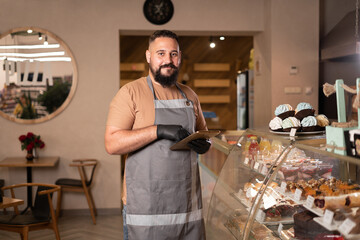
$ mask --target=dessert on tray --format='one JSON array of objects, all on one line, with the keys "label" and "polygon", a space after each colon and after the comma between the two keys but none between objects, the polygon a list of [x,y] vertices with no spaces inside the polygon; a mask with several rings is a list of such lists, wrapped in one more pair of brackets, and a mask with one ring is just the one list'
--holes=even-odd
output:
[{"label": "dessert on tray", "polygon": [[304,102],[300,102],[294,111],[290,104],[282,104],[276,107],[274,112],[275,116],[269,123],[269,130],[276,132],[290,132],[291,128],[296,128],[298,132],[309,132],[324,131],[326,126],[330,125],[328,118],[323,114],[315,115],[315,109],[308,103]]},{"label": "dessert on tray", "polygon": [[277,107],[276,108],[274,113],[275,115],[276,116],[282,119],[283,119],[294,116],[295,112],[290,104],[282,104]]},{"label": "dessert on tray", "polygon": [[314,116],[315,111],[312,106],[308,103],[304,102],[302,102],[298,104],[295,110],[295,117],[299,119],[300,121],[304,118],[308,116]]}]

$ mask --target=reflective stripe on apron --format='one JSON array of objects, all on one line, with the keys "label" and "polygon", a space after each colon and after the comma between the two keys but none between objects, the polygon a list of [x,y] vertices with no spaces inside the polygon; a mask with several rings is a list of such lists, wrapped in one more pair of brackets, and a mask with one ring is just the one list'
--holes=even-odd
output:
[{"label": "reflective stripe on apron", "polygon": [[[205,231],[202,213],[201,190],[199,172],[196,152],[187,150],[179,151],[171,151],[169,148],[176,142],[165,139],[155,141],[143,148],[130,154],[126,161],[127,207],[126,219],[128,228],[129,240],[167,240],[171,239],[201,240],[205,239]],[[180,88],[176,85],[184,99],[162,100],[157,100],[150,77],[148,76],[147,81],[150,88],[154,95],[155,115],[155,125],[162,124],[181,125],[191,133],[194,133],[196,121],[192,102],[188,100]]]}]

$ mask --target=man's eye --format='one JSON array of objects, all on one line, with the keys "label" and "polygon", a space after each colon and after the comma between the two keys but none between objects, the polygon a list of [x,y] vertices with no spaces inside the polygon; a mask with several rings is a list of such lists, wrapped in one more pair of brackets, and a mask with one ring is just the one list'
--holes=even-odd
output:
[{"label": "man's eye", "polygon": [[179,55],[176,53],[172,53],[173,58],[174,57],[177,57]]},{"label": "man's eye", "polygon": [[163,56],[165,54],[163,53],[158,53],[158,55]]}]

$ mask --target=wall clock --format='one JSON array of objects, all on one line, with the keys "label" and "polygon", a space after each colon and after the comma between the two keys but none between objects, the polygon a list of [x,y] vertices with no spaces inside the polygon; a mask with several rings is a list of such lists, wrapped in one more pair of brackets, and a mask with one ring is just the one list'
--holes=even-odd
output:
[{"label": "wall clock", "polygon": [[146,0],[143,7],[143,11],[145,16],[148,21],[152,23],[157,25],[161,25],[166,23],[172,18],[174,11],[173,3],[169,0]]}]

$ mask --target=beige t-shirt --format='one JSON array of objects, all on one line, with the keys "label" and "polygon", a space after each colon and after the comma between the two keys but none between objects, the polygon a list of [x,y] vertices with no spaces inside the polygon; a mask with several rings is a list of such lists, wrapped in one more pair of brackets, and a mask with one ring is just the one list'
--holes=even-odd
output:
[{"label": "beige t-shirt", "polygon": [[[124,85],[118,92],[110,104],[107,122],[107,126],[114,126],[124,130],[137,129],[149,126],[154,125],[155,117],[154,96],[146,80],[146,76]],[[197,96],[191,88],[185,85],[178,84],[182,91],[184,92],[188,99],[192,101],[194,105],[194,111],[196,119],[196,124],[195,131],[200,130],[207,130],[206,122],[203,116],[200,104]],[[154,92],[159,100],[181,99],[183,97],[177,87],[175,86],[168,88],[164,88],[158,83],[153,81]],[[123,195],[122,199],[124,204],[126,204],[126,181],[124,175],[123,188]]]}]

